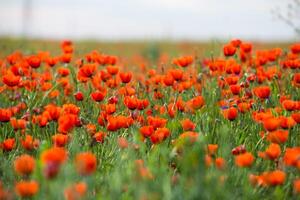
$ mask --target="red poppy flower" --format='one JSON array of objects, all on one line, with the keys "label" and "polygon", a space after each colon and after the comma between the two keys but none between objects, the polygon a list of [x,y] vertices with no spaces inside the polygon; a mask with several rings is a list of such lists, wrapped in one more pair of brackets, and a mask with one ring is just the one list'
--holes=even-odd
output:
[{"label": "red poppy flower", "polygon": [[77,170],[80,175],[90,175],[96,171],[97,164],[97,160],[94,154],[90,152],[84,152],[76,155],[75,161],[76,167]]},{"label": "red poppy flower", "polygon": [[32,156],[25,154],[23,154],[15,159],[14,164],[14,168],[17,173],[21,175],[29,175],[34,171],[35,165],[35,160]]},{"label": "red poppy flower", "polygon": [[235,164],[239,167],[250,167],[254,161],[254,157],[251,153],[247,152],[236,156],[235,159]]},{"label": "red poppy flower", "polygon": [[271,90],[269,86],[261,86],[254,88],[253,91],[255,95],[261,99],[265,99],[269,97],[271,92]]},{"label": "red poppy flower", "polygon": [[150,137],[152,143],[155,144],[161,143],[161,142],[167,138],[170,134],[170,132],[168,128],[158,128]]},{"label": "red poppy flower", "polygon": [[233,56],[234,55],[236,51],[236,47],[231,44],[226,44],[225,46],[224,44],[223,51],[224,55],[227,56]]},{"label": "red poppy flower", "polygon": [[122,82],[125,83],[129,83],[131,81],[132,77],[132,73],[130,72],[125,73],[127,72],[122,72],[118,74],[120,75],[119,76]]},{"label": "red poppy flower", "polygon": [[41,63],[41,59],[37,56],[36,55],[31,55],[33,56],[29,56],[27,59],[27,63],[33,68],[39,68]]},{"label": "red poppy flower", "polygon": [[154,133],[154,129],[153,126],[144,126],[140,128],[139,131],[144,137],[149,137]]},{"label": "red poppy flower", "polygon": [[110,65],[106,67],[107,72],[112,75],[114,75],[118,74],[119,70],[118,66]]},{"label": "red poppy flower", "polygon": [[3,79],[3,83],[10,87],[13,87],[19,85],[21,78],[20,76],[17,76],[11,73],[4,75],[2,81]]},{"label": "red poppy flower", "polygon": [[106,92],[104,91],[96,91],[91,93],[91,97],[94,101],[99,102],[100,102],[105,98]]},{"label": "red poppy flower", "polygon": [[35,195],[38,191],[39,190],[39,186],[37,182],[32,180],[30,181],[20,181],[16,183],[15,188],[16,193],[21,197],[27,198],[25,197],[31,197]]},{"label": "red poppy flower", "polygon": [[11,117],[12,117],[12,113],[10,109],[0,109],[0,122],[9,122]]},{"label": "red poppy flower", "polygon": [[84,97],[83,93],[79,91],[80,92],[76,92],[74,95],[75,99],[78,101],[83,101]]},{"label": "red poppy flower", "polygon": [[229,108],[222,111],[223,113],[224,118],[229,120],[231,121],[235,120],[238,115],[238,110],[236,108],[232,107]]}]

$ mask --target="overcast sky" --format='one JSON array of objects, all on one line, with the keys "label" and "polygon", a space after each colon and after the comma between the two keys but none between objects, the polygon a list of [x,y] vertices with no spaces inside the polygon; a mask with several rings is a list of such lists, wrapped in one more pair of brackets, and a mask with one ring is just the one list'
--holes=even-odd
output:
[{"label": "overcast sky", "polygon": [[[26,33],[29,37],[50,38],[92,39],[111,39],[115,40],[126,39],[176,39],[203,40],[215,38],[226,39],[237,37],[243,39],[270,40],[295,40],[295,36],[293,30],[284,23],[274,17],[270,11],[276,7],[286,7],[287,0],[171,0],[31,0],[32,4],[31,11],[26,13],[28,19]],[[0,0],[0,35],[13,36],[19,36],[23,34],[24,14],[23,9],[25,0]]]}]

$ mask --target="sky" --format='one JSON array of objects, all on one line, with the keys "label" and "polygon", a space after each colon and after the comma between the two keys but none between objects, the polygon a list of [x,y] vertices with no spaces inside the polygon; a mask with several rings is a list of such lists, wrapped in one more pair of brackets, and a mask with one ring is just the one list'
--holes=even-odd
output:
[{"label": "sky", "polygon": [[27,0],[0,0],[0,36],[10,36],[15,37],[24,36],[34,38],[67,39],[88,39],[111,40],[131,40],[158,39],[181,40],[201,40],[238,38],[256,40],[295,40],[296,36],[292,29],[283,22],[279,20],[272,14],[271,10],[277,8],[286,8],[288,0],[104,0],[31,0],[31,8],[24,12],[24,2]]}]

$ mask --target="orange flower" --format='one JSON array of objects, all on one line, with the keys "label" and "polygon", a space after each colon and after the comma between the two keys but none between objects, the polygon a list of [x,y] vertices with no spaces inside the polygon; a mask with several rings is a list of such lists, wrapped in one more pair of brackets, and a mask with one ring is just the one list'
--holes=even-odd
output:
[{"label": "orange flower", "polygon": [[109,65],[106,67],[107,72],[112,75],[114,75],[118,74],[119,70],[119,68],[117,66]]},{"label": "orange flower", "polygon": [[108,120],[107,126],[107,130],[111,131],[115,131],[122,128],[126,128],[130,127],[133,123],[134,121],[131,117],[127,117],[123,116],[119,115],[121,116],[108,116],[107,120]]},{"label": "orange flower", "polygon": [[46,116],[47,116],[48,119],[51,120],[55,121],[58,120],[59,116],[60,116],[61,108],[52,104],[49,104],[44,107],[45,109],[44,113],[42,114]]},{"label": "orange flower", "polygon": [[154,129],[153,126],[144,126],[139,129],[140,134],[144,135],[142,136],[145,137],[149,137],[154,133]]},{"label": "orange flower", "polygon": [[296,107],[296,102],[292,100],[285,100],[281,103],[284,109],[289,111],[293,111]]},{"label": "orange flower", "polygon": [[140,176],[136,178],[150,179],[153,179],[153,175],[152,174],[147,167],[144,166],[144,164],[143,160],[136,160],[135,163],[136,171],[139,173],[136,175]]},{"label": "orange flower", "polygon": [[226,83],[229,85],[234,85],[238,83],[239,79],[239,77],[234,75],[230,76],[229,76],[225,78]]},{"label": "orange flower", "polygon": [[230,107],[230,108],[223,110],[223,114],[224,118],[229,120],[231,121],[235,120],[238,115],[238,110],[234,107]]},{"label": "orange flower", "polygon": [[253,111],[252,114],[252,118],[257,122],[262,122],[267,119],[270,118],[274,117],[273,116],[273,115],[272,113],[268,111],[264,112],[263,111],[257,112],[258,111]]},{"label": "orange flower", "polygon": [[67,144],[68,140],[68,135],[60,134],[56,134],[52,136],[52,141],[54,145],[55,146],[59,147],[63,147]]},{"label": "orange flower", "polygon": [[57,174],[59,170],[61,164],[65,162],[67,158],[67,152],[65,149],[58,147],[53,147],[49,149],[42,152],[41,157],[42,164],[44,165],[44,173],[47,178],[54,178]]},{"label": "orange flower", "polygon": [[11,118],[10,121],[11,126],[15,129],[13,130],[24,129],[26,128],[26,124],[27,122],[23,119],[18,119],[18,120],[15,118]]},{"label": "orange flower", "polygon": [[120,78],[123,83],[129,83],[131,81],[132,77],[132,73],[130,72],[125,73],[127,72],[121,72],[119,75]]},{"label": "orange flower", "polygon": [[280,124],[281,128],[285,129],[289,129],[293,127],[297,124],[295,120],[291,117],[287,117],[281,116],[280,119]]},{"label": "orange flower", "polygon": [[42,83],[41,87],[42,91],[47,91],[51,89],[52,87],[52,83],[48,82],[43,82],[45,83]]},{"label": "orange flower", "polygon": [[21,78],[20,76],[15,76],[15,75],[11,73],[7,73],[9,74],[4,75],[2,80],[4,84],[5,84],[10,87],[13,87],[19,85]]},{"label": "orange flower", "polygon": [[100,75],[100,81],[103,80],[101,81],[105,82],[113,77],[112,76],[112,75],[105,71],[106,70],[102,70],[97,74],[98,75],[93,77],[93,81],[94,81],[98,80],[99,83],[99,77]]},{"label": "orange flower", "polygon": [[286,176],[285,172],[284,172],[280,170],[274,170],[276,171],[271,171],[262,173],[262,174],[257,176],[251,174],[249,177],[250,182],[254,185],[261,186],[265,186],[263,187],[269,186],[273,186],[282,185],[285,181]]},{"label": "orange flower", "polygon": [[118,137],[118,141],[117,139],[118,143],[118,146],[122,149],[124,149],[128,147],[128,142],[125,137]]},{"label": "orange flower", "polygon": [[[108,120],[107,126],[107,130],[110,131],[116,131],[120,128],[118,124],[118,119],[117,117],[109,116],[107,120]],[[99,118],[98,121],[99,123]]]},{"label": "orange flower", "polygon": [[72,53],[73,52],[72,41],[68,40],[64,40],[61,44],[61,48],[64,53]]},{"label": "orange flower", "polygon": [[179,69],[173,69],[169,71],[171,72],[170,73],[175,80],[178,81],[182,80],[183,76],[183,71]]},{"label": "orange flower", "polygon": [[218,145],[216,144],[208,144],[207,148],[209,155],[215,155],[216,152],[218,148]]},{"label": "orange flower", "polygon": [[143,100],[138,100],[137,109],[139,110],[143,110],[149,106],[149,102],[148,99],[141,99]]},{"label": "orange flower", "polygon": [[66,134],[72,130],[78,123],[80,123],[78,116],[73,114],[67,114],[60,116],[58,122],[59,126],[58,124],[58,132],[60,132],[64,134]]},{"label": "orange flower", "polygon": [[25,154],[23,154],[15,159],[14,164],[14,168],[17,173],[21,175],[30,175],[33,171],[35,167],[35,160],[32,156]]},{"label": "orange flower", "polygon": [[275,131],[280,125],[281,120],[279,118],[273,117],[268,118],[263,120],[263,124],[264,128],[268,131]]},{"label": "orange flower", "polygon": [[196,141],[198,137],[198,133],[196,132],[191,131],[187,131],[185,132],[181,134],[180,133],[179,139],[185,139],[189,142],[192,143],[196,142]]},{"label": "orange flower", "polygon": [[186,106],[186,104],[182,99],[180,96],[179,98],[176,102],[176,104],[175,104],[177,109],[180,111],[184,111]]},{"label": "orange flower", "polygon": [[300,170],[300,147],[295,147],[293,148],[287,148],[285,153],[283,159],[285,165],[290,166],[298,167]]},{"label": "orange flower", "polygon": [[90,175],[96,171],[97,163],[97,162],[96,158],[94,154],[90,152],[84,152],[76,155],[75,161],[76,167],[77,170],[80,175]]},{"label": "orange flower", "polygon": [[250,167],[252,164],[254,160],[254,156],[251,153],[247,152],[236,156],[235,159],[235,164],[239,167]]},{"label": "orange flower", "polygon": [[12,117],[12,111],[9,109],[4,109],[0,108],[0,122],[9,122],[11,117]]},{"label": "orange flower", "polygon": [[173,64],[174,64],[181,67],[186,67],[192,63],[194,59],[193,60],[193,56],[182,56],[184,57],[180,57],[178,58],[173,60]]},{"label": "orange flower", "polygon": [[233,39],[229,42],[235,47],[239,47],[241,45],[242,41],[239,39]]},{"label": "orange flower", "polygon": [[249,176],[249,180],[252,185],[255,186],[267,186],[265,182],[264,177],[262,175],[258,175],[250,174]]},{"label": "orange flower", "polygon": [[92,136],[96,133],[97,128],[95,124],[90,123],[85,126],[85,127],[88,133]]},{"label": "orange flower", "polygon": [[28,64],[33,68],[39,68],[41,63],[41,59],[37,56],[36,55],[31,55],[33,56],[29,56],[27,59]]},{"label": "orange flower", "polygon": [[283,130],[279,129],[281,130],[276,130],[268,133],[267,136],[267,140],[271,142],[280,144],[281,143],[285,143],[287,141],[289,133],[287,130]]},{"label": "orange flower", "polygon": [[299,178],[295,180],[294,179],[293,185],[294,193],[299,194],[300,194],[300,178]]},{"label": "orange flower", "polygon": [[180,122],[182,127],[184,131],[194,131],[196,126],[190,119],[185,119]]},{"label": "orange flower", "polygon": [[261,99],[265,99],[269,97],[271,92],[271,90],[269,86],[259,86],[255,88],[254,87],[253,91],[255,95]]},{"label": "orange flower", "polygon": [[223,158],[219,157],[215,159],[215,164],[218,169],[224,169],[225,167],[226,162]]},{"label": "orange flower", "polygon": [[206,154],[204,158],[205,160],[205,165],[206,167],[210,167],[212,165],[213,161],[212,157],[211,156]]},{"label": "orange flower", "polygon": [[195,97],[191,99],[187,102],[188,106],[189,107],[193,109],[194,110],[200,109],[205,103],[204,98],[202,96],[199,96]]},{"label": "orange flower", "polygon": [[166,74],[163,78],[163,81],[166,86],[172,86],[174,83],[174,79],[171,73]]},{"label": "orange flower", "polygon": [[158,128],[150,137],[152,143],[155,144],[161,143],[163,141],[171,134],[168,128]]},{"label": "orange flower", "polygon": [[138,101],[137,98],[133,97],[126,96],[124,99],[124,103],[128,109],[133,110],[135,110],[136,109],[138,105]]},{"label": "orange flower", "polygon": [[91,97],[94,101],[99,102],[100,102],[105,98],[106,92],[104,91],[96,91],[91,93]]},{"label": "orange flower", "polygon": [[285,181],[286,176],[285,172],[284,172],[280,170],[276,170],[274,171],[263,173],[263,178],[266,184],[270,186],[282,185]]},{"label": "orange flower", "polygon": [[293,113],[291,116],[297,124],[300,124],[300,112],[296,113]]},{"label": "orange flower", "polygon": [[273,160],[277,159],[280,155],[281,153],[281,149],[279,145],[275,143],[271,143],[273,144],[270,144],[268,148],[267,148],[265,152],[268,158],[272,160]]},{"label": "orange flower", "polygon": [[49,149],[42,152],[41,156],[41,160],[43,164],[48,164],[46,163],[54,162],[60,164],[62,164],[67,158],[67,151],[65,149],[58,147],[53,147]]},{"label": "orange flower", "polygon": [[167,107],[167,111],[170,117],[173,118],[174,118],[177,112],[177,110],[174,104],[172,103],[170,103]]},{"label": "orange flower", "polygon": [[54,67],[52,66],[56,65],[59,60],[57,57],[53,58],[54,57],[47,57],[49,58],[45,58],[47,59],[45,60],[47,64],[51,67]]},{"label": "orange flower", "polygon": [[296,87],[300,87],[300,73],[295,73],[293,79],[293,83]]},{"label": "orange flower", "polygon": [[224,55],[227,56],[233,56],[235,54],[236,50],[235,46],[234,46],[231,44],[226,44],[225,46],[224,44],[223,51]]},{"label": "orange flower", "polygon": [[238,108],[239,112],[244,113],[248,112],[250,110],[251,106],[251,104],[250,103],[242,102],[238,104]]},{"label": "orange flower", "polygon": [[78,80],[82,82],[85,82],[95,74],[97,66],[95,65],[97,64],[86,64],[82,66],[79,70],[77,76]]},{"label": "orange flower", "polygon": [[64,63],[70,63],[72,58],[72,54],[68,53],[65,53],[60,56],[60,61]]},{"label": "orange flower", "polygon": [[64,77],[69,75],[70,74],[70,70],[69,69],[64,67],[61,67],[57,69],[58,73],[59,74]]},{"label": "orange flower", "polygon": [[128,86],[122,87],[119,89],[119,94],[124,95],[131,96],[135,94],[136,92],[134,88],[130,86],[126,85]]},{"label": "orange flower", "polygon": [[64,114],[71,114],[78,115],[80,111],[80,107],[77,106],[73,104],[64,104],[62,108],[63,115]]},{"label": "orange flower", "polygon": [[30,181],[21,181],[16,183],[15,188],[16,193],[21,197],[31,197],[35,195],[38,191],[39,190],[39,186],[37,182],[32,180]]},{"label": "orange flower", "polygon": [[39,140],[35,139],[30,135],[26,135],[25,138],[21,139],[21,143],[23,148],[29,151],[35,149],[39,147]]},{"label": "orange flower", "polygon": [[147,119],[149,125],[153,126],[154,129],[165,127],[166,123],[167,123],[167,119],[162,118],[158,117],[155,117],[149,116]]},{"label": "orange flower", "polygon": [[239,94],[241,89],[240,85],[235,85],[237,84],[233,85],[230,85],[230,91],[231,91],[233,95],[238,95]]},{"label": "orange flower", "polygon": [[105,138],[107,134],[103,132],[102,133],[101,131],[96,133],[93,135],[93,139],[94,138],[96,142],[101,143],[103,143]]},{"label": "orange flower", "polygon": [[155,90],[153,95],[154,99],[163,99],[164,97],[163,93],[159,92],[161,91],[156,90],[156,92]]},{"label": "orange flower", "polygon": [[68,187],[64,190],[64,196],[66,200],[78,200],[83,198],[87,191],[87,184],[84,182],[79,182],[77,183],[72,185]]},{"label": "orange flower", "polygon": [[252,44],[250,43],[242,42],[240,46],[241,51],[245,52],[246,53],[250,53],[252,49]]},{"label": "orange flower", "polygon": [[293,54],[299,54],[300,52],[300,43],[296,43],[290,46],[290,50],[291,50]]},{"label": "orange flower", "polygon": [[1,148],[5,151],[11,151],[15,146],[15,140],[14,138],[10,138],[5,140],[1,143]]}]

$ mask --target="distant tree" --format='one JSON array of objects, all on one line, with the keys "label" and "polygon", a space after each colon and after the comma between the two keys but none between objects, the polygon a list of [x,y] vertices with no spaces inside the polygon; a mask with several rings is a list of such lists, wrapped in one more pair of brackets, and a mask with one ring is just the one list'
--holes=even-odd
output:
[{"label": "distant tree", "polygon": [[281,20],[291,27],[299,37],[300,35],[300,0],[287,0],[287,3],[285,7],[277,7],[274,9],[272,11],[276,18]]}]

